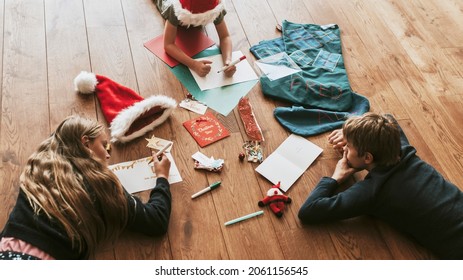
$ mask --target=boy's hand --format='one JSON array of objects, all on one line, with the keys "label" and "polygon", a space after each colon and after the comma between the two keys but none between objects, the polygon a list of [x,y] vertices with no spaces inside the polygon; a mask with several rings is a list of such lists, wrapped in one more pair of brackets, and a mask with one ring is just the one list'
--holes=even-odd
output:
[{"label": "boy's hand", "polygon": [[342,129],[336,129],[338,130],[334,130],[328,137],[328,140],[329,142],[335,150],[339,151],[342,155],[343,151],[343,147],[346,145],[346,141],[344,138]]},{"label": "boy's hand", "polygon": [[196,72],[200,77],[204,77],[209,73],[211,69],[211,65],[212,61],[206,60],[198,60],[200,61],[195,61],[194,66],[193,64],[192,70]]},{"label": "boy's hand", "polygon": [[359,170],[353,168],[348,165],[347,156],[347,151],[343,151],[343,157],[339,160],[337,164],[334,172],[331,178],[335,179],[339,184],[340,184],[346,180],[353,174]]}]

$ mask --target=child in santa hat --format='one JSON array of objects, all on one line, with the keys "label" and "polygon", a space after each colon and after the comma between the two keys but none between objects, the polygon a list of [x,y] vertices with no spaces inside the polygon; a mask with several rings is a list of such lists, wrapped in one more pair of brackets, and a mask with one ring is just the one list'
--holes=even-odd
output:
[{"label": "child in santa hat", "polygon": [[[210,72],[212,62],[208,60],[194,60],[183,52],[179,47],[175,45],[175,40],[177,33],[177,28],[180,26],[188,28],[193,27],[204,26],[213,21],[218,34],[220,42],[220,47],[224,64],[229,65],[232,58],[232,41],[224,17],[226,13],[225,6],[222,0],[153,0],[161,14],[165,20],[164,37],[164,48],[167,54],[196,72],[199,76],[204,77]],[[226,76],[231,77],[236,71],[236,67],[232,66],[223,72]]]}]

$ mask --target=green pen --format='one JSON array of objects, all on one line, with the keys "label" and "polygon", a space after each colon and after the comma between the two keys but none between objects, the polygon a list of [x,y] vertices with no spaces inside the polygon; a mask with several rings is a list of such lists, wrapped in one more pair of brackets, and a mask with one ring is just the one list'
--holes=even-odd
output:
[{"label": "green pen", "polygon": [[214,183],[202,190],[192,195],[191,198],[193,199],[203,194],[216,188],[220,186],[221,182],[222,181],[218,181]]}]

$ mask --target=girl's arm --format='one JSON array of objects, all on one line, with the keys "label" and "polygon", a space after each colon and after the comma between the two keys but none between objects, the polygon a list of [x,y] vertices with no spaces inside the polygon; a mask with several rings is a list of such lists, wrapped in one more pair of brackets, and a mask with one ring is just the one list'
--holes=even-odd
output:
[{"label": "girl's arm", "polygon": [[182,64],[186,66],[196,72],[199,76],[204,77],[209,73],[211,69],[210,64],[213,62],[206,60],[202,60],[198,61],[193,59],[185,54],[176,44],[175,46],[175,41],[177,33],[177,27],[173,25],[167,20],[165,24],[164,35],[164,48],[166,53],[175,59]]},{"label": "girl's arm", "polygon": [[165,234],[167,232],[171,211],[171,200],[170,185],[166,178],[162,177],[157,178],[156,185],[150,193],[150,197],[147,203],[143,203],[140,199],[127,193],[128,204],[129,208],[129,216],[128,229],[135,232],[143,233],[150,236],[157,236]]},{"label": "girl's arm", "polygon": [[[219,37],[220,43],[220,47],[222,55],[222,57],[224,65],[228,65],[232,60],[232,42],[225,20],[222,20],[219,24],[215,25]],[[236,66],[232,66],[224,72],[225,75],[229,77],[233,76],[236,71]]]}]

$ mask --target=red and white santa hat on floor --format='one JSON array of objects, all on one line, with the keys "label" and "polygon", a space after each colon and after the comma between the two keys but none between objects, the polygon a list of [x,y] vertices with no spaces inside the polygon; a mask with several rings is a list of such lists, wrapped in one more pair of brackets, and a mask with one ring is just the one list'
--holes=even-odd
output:
[{"label": "red and white santa hat on floor", "polygon": [[99,101],[102,112],[105,118],[110,125],[111,138],[111,142],[127,142],[143,135],[165,121],[171,114],[177,104],[175,100],[167,96],[159,95],[154,95],[145,99],[141,96],[131,89],[117,83],[106,77],[83,71],[73,80],[77,91],[83,94],[90,94],[95,93]]},{"label": "red and white santa hat on floor", "polygon": [[173,5],[174,11],[176,16],[180,22],[184,26],[203,26],[214,21],[222,12],[226,8],[222,0],[166,0],[168,1],[167,5]]}]

